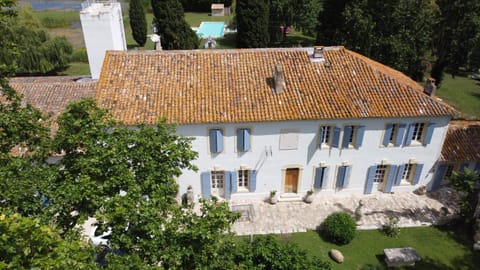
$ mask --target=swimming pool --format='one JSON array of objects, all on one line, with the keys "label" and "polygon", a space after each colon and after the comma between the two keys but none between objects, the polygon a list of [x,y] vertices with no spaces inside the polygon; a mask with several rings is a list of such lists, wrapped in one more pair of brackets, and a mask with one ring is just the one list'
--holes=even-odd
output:
[{"label": "swimming pool", "polygon": [[209,38],[207,37],[218,38],[223,37],[224,33],[224,27],[225,23],[223,22],[201,22],[201,23],[197,32],[197,35],[202,38]]}]

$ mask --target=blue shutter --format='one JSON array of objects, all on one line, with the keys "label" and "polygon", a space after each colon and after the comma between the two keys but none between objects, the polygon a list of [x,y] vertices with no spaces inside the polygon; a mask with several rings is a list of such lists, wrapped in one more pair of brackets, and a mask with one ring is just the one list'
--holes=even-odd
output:
[{"label": "blue shutter", "polygon": [[256,170],[252,170],[251,172],[250,183],[250,192],[255,192],[256,190],[256,182],[257,182],[256,180],[257,172]]},{"label": "blue shutter", "polygon": [[338,127],[334,127],[333,131],[332,146],[333,147],[339,147],[339,140],[341,129]]},{"label": "blue shutter", "polygon": [[337,174],[336,187],[338,188],[342,188],[343,186],[343,182],[345,177],[345,173],[346,167],[344,166],[340,166],[339,165]]},{"label": "blue shutter", "polygon": [[217,150],[216,131],[215,129],[210,129],[209,132],[210,151],[211,153],[215,153],[219,152]]},{"label": "blue shutter", "polygon": [[222,152],[223,150],[223,130],[221,129],[216,129],[216,149],[218,153]]},{"label": "blue shutter", "polygon": [[224,183],[225,195],[225,199],[229,200],[231,199],[232,185],[231,186],[232,178],[231,180],[232,175],[231,172],[227,171],[225,171],[224,178],[225,179]]},{"label": "blue shutter", "polygon": [[422,164],[416,164],[415,168],[415,172],[414,177],[412,183],[414,185],[418,184],[420,180],[421,173],[424,165]]},{"label": "blue shutter", "polygon": [[355,148],[359,148],[362,144],[365,130],[365,126],[359,126],[357,130],[356,138],[355,143]]},{"label": "blue shutter", "polygon": [[349,144],[349,139],[353,131],[352,126],[345,126],[344,131],[342,146],[342,148],[348,148]]},{"label": "blue shutter", "polygon": [[350,171],[351,167],[349,166],[345,166],[345,173],[344,177],[343,186],[344,188],[348,186],[348,183]]},{"label": "blue shutter", "polygon": [[243,129],[237,129],[237,151],[240,152],[244,152],[244,134]]},{"label": "blue shutter", "polygon": [[244,151],[249,151],[250,149],[250,129],[243,129],[244,141]]},{"label": "blue shutter", "polygon": [[398,127],[398,128],[395,140],[395,146],[399,146],[401,145],[403,141],[404,135],[406,128],[406,124],[400,124]]},{"label": "blue shutter", "polygon": [[328,168],[329,167],[324,167],[323,172],[322,187],[322,189],[325,189],[327,185]]},{"label": "blue shutter", "polygon": [[201,174],[201,186],[202,194],[203,198],[209,200],[211,197],[211,176],[210,172],[204,172],[202,173]]},{"label": "blue shutter", "polygon": [[390,137],[393,131],[393,124],[387,124],[385,131],[384,137],[383,140],[383,145],[387,147],[390,142]]},{"label": "blue shutter", "polygon": [[372,165],[374,166],[370,166],[367,175],[367,177],[365,185],[364,194],[371,194],[372,192],[373,185],[376,172],[376,165]]},{"label": "blue shutter", "polygon": [[409,145],[411,144],[411,140],[413,135],[415,124],[410,124],[408,129],[406,141],[405,139],[405,145]]},{"label": "blue shutter", "polygon": [[238,190],[238,174],[236,170],[231,172],[231,176],[232,182],[231,180],[232,193],[236,193]]},{"label": "blue shutter", "polygon": [[423,144],[426,145],[430,143],[432,138],[433,133],[435,125],[435,123],[429,123],[427,129]]},{"label": "blue shutter", "polygon": [[464,172],[465,168],[468,168],[468,163],[463,163],[460,168],[459,171],[460,173]]},{"label": "blue shutter", "polygon": [[478,172],[476,173],[480,175],[480,161],[478,162],[477,163],[475,169],[475,171]]},{"label": "blue shutter", "polygon": [[431,188],[431,190],[436,190],[440,187],[444,176],[447,168],[447,164],[439,164],[437,168],[433,181]]},{"label": "blue shutter", "polygon": [[390,193],[395,179],[395,174],[397,166],[393,165],[390,165],[389,172],[386,184],[384,190],[385,193]]},{"label": "blue shutter", "polygon": [[397,172],[395,180],[394,185],[400,185],[402,179],[403,173],[405,169],[405,164],[403,164],[398,166]]},{"label": "blue shutter", "polygon": [[322,188],[323,172],[323,167],[317,167],[315,170],[314,187],[316,189],[318,189]]}]

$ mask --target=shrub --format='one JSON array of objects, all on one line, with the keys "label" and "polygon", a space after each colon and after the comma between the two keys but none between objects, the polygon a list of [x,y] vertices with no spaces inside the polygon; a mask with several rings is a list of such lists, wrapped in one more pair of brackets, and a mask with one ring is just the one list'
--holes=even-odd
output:
[{"label": "shrub", "polygon": [[399,227],[398,226],[398,218],[394,216],[390,216],[389,215],[387,224],[383,225],[383,231],[387,236],[392,237],[396,237],[399,235],[400,231]]},{"label": "shrub", "polygon": [[73,62],[79,62],[88,63],[88,58],[87,53],[85,48],[75,49],[71,56],[70,61]]},{"label": "shrub", "polygon": [[42,25],[47,28],[58,28],[67,27],[70,25],[70,21],[64,18],[58,18],[46,17],[41,20]]},{"label": "shrub", "polygon": [[331,241],[337,244],[346,244],[350,242],[355,237],[356,231],[356,223],[354,219],[347,213],[343,212],[338,212],[332,214],[327,217],[323,224],[323,228],[326,235]]}]

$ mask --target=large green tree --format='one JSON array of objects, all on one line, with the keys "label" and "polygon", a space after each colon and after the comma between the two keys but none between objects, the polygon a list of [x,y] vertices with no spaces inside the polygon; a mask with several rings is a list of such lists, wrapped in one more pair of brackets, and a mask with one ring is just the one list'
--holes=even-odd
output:
[{"label": "large green tree", "polygon": [[455,75],[461,67],[467,63],[468,57],[475,45],[476,38],[480,32],[480,1],[476,0],[436,0],[439,10],[433,42],[434,52],[436,60],[432,69],[431,76],[436,79],[436,83],[439,85],[443,78],[443,71],[447,68]]},{"label": "large green tree", "polygon": [[195,33],[184,19],[184,14],[182,6],[178,0],[152,0],[151,2],[154,15],[154,23],[158,30],[158,34],[160,35],[162,47],[167,50],[182,49],[196,49],[199,45],[199,39]]},{"label": "large green tree", "polygon": [[269,8],[266,0],[238,0],[236,10],[237,34],[237,47],[242,48],[260,48],[267,47],[269,43],[269,34],[268,30],[269,20]]},{"label": "large green tree", "polygon": [[145,45],[147,37],[147,23],[144,9],[143,5],[142,0],[130,0],[129,9],[129,15],[130,23],[132,31],[132,35],[137,44],[142,47]]},{"label": "large green tree", "polygon": [[[420,80],[423,76],[422,60],[426,58],[430,48],[432,25],[434,21],[432,5],[430,0],[421,0],[417,1],[401,0],[384,1],[376,0],[363,0],[361,1],[326,1],[324,8],[320,15],[320,24],[317,42],[327,45],[342,45],[374,59],[405,73],[414,79]],[[340,12],[340,15],[332,12]]]},{"label": "large green tree", "polygon": [[0,62],[16,67],[16,73],[24,75],[31,74],[54,74],[67,68],[70,56],[73,50],[71,44],[67,41],[65,37],[59,37],[51,38],[46,31],[40,28],[39,24],[34,21],[31,9],[23,8],[19,11],[19,16],[9,16],[4,19],[0,28],[0,41],[1,47],[10,45],[15,43],[16,53],[12,54],[2,52],[0,55]]},{"label": "large green tree", "polygon": [[464,171],[458,172],[454,171],[452,175],[449,179],[449,186],[453,187],[456,190],[461,193],[462,197],[459,203],[460,209],[460,214],[464,221],[471,224],[475,221],[474,217],[475,209],[478,203],[478,198],[479,188],[476,186],[478,181],[480,180],[478,173],[467,168],[465,168]]}]

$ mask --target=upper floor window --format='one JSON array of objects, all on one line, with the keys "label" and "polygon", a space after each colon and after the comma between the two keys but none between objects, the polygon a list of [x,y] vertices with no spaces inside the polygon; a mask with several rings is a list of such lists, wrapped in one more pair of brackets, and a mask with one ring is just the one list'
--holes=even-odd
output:
[{"label": "upper floor window", "polygon": [[344,132],[342,146],[344,148],[359,148],[362,144],[365,128],[365,126],[349,125],[348,125],[344,127]]},{"label": "upper floor window", "polygon": [[321,126],[320,129],[319,133],[320,141],[319,140],[320,146],[325,145],[330,145],[332,138],[332,131],[333,127],[331,126]]},{"label": "upper floor window", "polygon": [[246,152],[250,150],[250,139],[251,129],[249,128],[238,128],[237,131],[237,151],[240,152]]},{"label": "upper floor window", "polygon": [[213,153],[219,153],[223,151],[223,130],[221,129],[210,129],[209,132],[209,136],[210,152]]},{"label": "upper floor window", "polygon": [[382,144],[385,146],[399,146],[401,145],[403,140],[406,127],[406,125],[404,124],[387,124],[384,135],[383,142]]},{"label": "upper floor window", "polygon": [[430,143],[431,141],[435,125],[434,123],[429,123],[418,122],[410,124],[405,144],[408,145],[426,145]]}]

